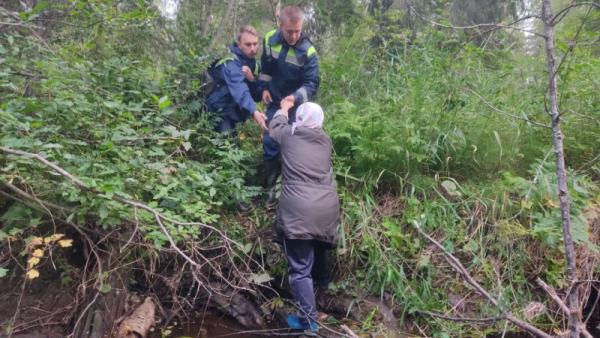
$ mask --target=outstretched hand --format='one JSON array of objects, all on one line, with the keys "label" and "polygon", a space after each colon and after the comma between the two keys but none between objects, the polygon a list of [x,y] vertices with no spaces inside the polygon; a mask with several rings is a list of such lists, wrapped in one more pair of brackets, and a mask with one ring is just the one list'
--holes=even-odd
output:
[{"label": "outstretched hand", "polygon": [[295,101],[294,97],[290,95],[282,99],[280,105],[280,109],[286,111],[287,111],[293,107],[294,105],[294,101]]},{"label": "outstretched hand", "polygon": [[262,94],[262,101],[266,104],[270,104],[272,102],[272,98],[270,92],[268,90],[264,90]]},{"label": "outstretched hand", "polygon": [[266,123],[267,118],[266,115],[258,111],[256,111],[253,113],[253,117],[256,123],[258,124],[260,128],[266,131],[268,130]]}]

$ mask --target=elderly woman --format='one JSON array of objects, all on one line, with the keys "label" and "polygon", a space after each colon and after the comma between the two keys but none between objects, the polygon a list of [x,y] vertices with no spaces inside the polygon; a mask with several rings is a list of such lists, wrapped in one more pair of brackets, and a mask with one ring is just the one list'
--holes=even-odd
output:
[{"label": "elderly woman", "polygon": [[292,292],[302,311],[300,315],[290,315],[287,319],[290,328],[316,331],[319,327],[316,322],[317,314],[313,281],[316,286],[326,287],[330,281],[329,270],[326,259],[327,250],[336,247],[338,235],[339,201],[334,180],[331,159],[332,144],[330,139],[322,129],[324,114],[322,108],[318,104],[307,102],[299,106],[296,111],[296,122],[290,126],[288,122],[288,111],[293,105],[293,100],[287,98],[281,101],[281,108],[274,116],[269,124],[269,134],[280,144],[282,164],[282,184],[277,213],[276,232],[282,242],[288,263],[289,281]]}]

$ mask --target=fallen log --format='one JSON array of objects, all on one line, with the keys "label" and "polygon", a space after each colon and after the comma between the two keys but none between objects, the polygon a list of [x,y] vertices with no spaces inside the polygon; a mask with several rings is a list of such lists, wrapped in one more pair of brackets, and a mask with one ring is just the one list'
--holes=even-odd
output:
[{"label": "fallen log", "polygon": [[155,318],[156,306],[150,297],[147,297],[142,304],[135,309],[131,315],[130,315],[121,322],[118,327],[116,337],[119,338],[146,338],[151,329],[155,323]]}]

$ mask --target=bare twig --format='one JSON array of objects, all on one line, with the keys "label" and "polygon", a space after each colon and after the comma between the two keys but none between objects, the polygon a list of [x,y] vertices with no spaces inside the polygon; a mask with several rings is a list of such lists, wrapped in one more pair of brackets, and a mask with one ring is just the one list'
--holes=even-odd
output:
[{"label": "bare twig", "polygon": [[537,277],[536,281],[540,287],[542,287],[550,297],[559,307],[563,313],[568,315],[569,313],[569,309],[563,301],[558,295],[555,290],[545,283],[542,279],[538,278]]},{"label": "bare twig", "polygon": [[25,198],[33,201],[37,203],[46,208],[50,208],[62,211],[63,212],[71,212],[72,210],[68,208],[51,203],[52,202],[43,201],[36,197],[20,189],[11,183],[4,181],[0,181],[0,183],[4,185],[18,195]]},{"label": "bare twig", "polygon": [[484,33],[488,33],[494,30],[501,29],[512,29],[525,32],[541,37],[543,37],[543,35],[536,32],[519,28],[514,26],[519,22],[534,18],[539,18],[539,16],[534,14],[525,16],[517,19],[512,22],[507,24],[495,23],[488,23],[478,24],[466,26],[457,26],[444,24],[431,20],[427,18],[422,14],[410,3],[408,3],[409,8],[423,20],[435,26],[452,29],[458,30],[462,30],[482,28],[491,28]]},{"label": "bare twig", "polygon": [[48,44],[36,31],[33,26],[33,25],[28,24],[17,14],[0,7],[3,11],[16,20],[21,23],[22,26],[30,30],[31,33],[45,46],[47,50],[54,54],[56,53]]},{"label": "bare twig", "polygon": [[550,19],[548,23],[551,25],[555,25],[557,23],[562,20],[567,13],[572,9],[576,7],[583,6],[590,6],[590,10],[593,7],[600,8],[600,3],[592,2],[576,2],[566,7],[559,11]]},{"label": "bare twig", "polygon": [[[568,316],[570,313],[570,309],[565,303],[558,295],[554,289],[547,284],[541,279],[537,277],[536,281],[539,286],[543,288],[552,300],[557,304],[564,315]],[[579,323],[579,327],[580,333],[586,337],[593,337],[587,330],[585,323]]]},{"label": "bare twig", "polygon": [[359,336],[354,333],[347,325],[343,324],[339,327],[351,338],[359,338]]},{"label": "bare twig", "polygon": [[545,128],[550,128],[550,126],[534,121],[530,120],[528,117],[524,117],[509,113],[502,110],[496,107],[489,102],[483,97],[479,94],[473,90],[469,88],[466,88],[467,90],[475,95],[485,104],[490,108],[495,111],[499,113],[510,117],[516,119],[522,120],[537,126]]},{"label": "bare twig", "polygon": [[470,318],[450,316],[439,313],[427,311],[417,311],[418,313],[432,317],[438,318],[451,321],[458,322],[466,322],[482,324],[489,325],[493,324],[499,321],[506,320],[506,317],[477,318]]}]

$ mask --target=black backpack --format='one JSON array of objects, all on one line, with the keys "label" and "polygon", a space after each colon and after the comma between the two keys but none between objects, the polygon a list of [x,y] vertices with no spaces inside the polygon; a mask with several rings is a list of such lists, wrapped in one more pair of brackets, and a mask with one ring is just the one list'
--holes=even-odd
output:
[{"label": "black backpack", "polygon": [[205,101],[218,85],[215,79],[216,78],[215,73],[217,67],[220,63],[222,59],[219,58],[212,61],[209,65],[204,71],[202,75],[202,84],[200,87],[200,97]]}]

